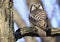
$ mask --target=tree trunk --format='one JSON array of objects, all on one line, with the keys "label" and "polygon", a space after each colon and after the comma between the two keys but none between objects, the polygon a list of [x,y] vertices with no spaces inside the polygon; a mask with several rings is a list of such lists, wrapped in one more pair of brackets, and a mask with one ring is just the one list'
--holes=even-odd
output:
[{"label": "tree trunk", "polygon": [[0,14],[0,42],[15,42],[14,36],[13,33],[14,32],[13,27],[13,15],[11,10],[13,9],[8,7],[11,7],[7,5],[9,5],[9,0],[8,0],[3,1],[5,2],[1,1]]}]

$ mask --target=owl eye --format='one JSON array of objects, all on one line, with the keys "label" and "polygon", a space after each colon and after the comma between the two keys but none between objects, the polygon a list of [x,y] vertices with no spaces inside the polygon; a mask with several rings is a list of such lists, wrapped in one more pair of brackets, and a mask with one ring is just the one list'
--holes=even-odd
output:
[{"label": "owl eye", "polygon": [[31,6],[31,11],[35,10],[36,9],[34,5]]},{"label": "owl eye", "polygon": [[40,4],[39,9],[43,9],[43,8]]}]

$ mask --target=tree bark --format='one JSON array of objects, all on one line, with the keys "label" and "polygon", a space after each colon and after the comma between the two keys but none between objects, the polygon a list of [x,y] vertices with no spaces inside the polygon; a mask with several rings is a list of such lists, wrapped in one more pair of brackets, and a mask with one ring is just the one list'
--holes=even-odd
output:
[{"label": "tree bark", "polygon": [[15,42],[14,36],[13,31],[14,33],[13,26],[13,15],[11,10],[13,9],[8,7],[10,6],[8,6],[9,4],[9,0],[5,0],[4,2],[1,1],[0,14],[0,42]]}]

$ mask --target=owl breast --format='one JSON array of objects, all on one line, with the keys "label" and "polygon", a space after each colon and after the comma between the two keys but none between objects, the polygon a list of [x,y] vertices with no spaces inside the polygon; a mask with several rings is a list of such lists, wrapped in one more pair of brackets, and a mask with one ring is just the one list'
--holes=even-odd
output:
[{"label": "owl breast", "polygon": [[[46,29],[47,23],[46,19],[47,21],[47,16],[45,11],[43,9],[39,9],[37,10],[31,11],[30,18],[31,23],[34,24],[34,25],[40,27],[38,28]],[[33,22],[33,20],[34,20],[34,21]]]}]

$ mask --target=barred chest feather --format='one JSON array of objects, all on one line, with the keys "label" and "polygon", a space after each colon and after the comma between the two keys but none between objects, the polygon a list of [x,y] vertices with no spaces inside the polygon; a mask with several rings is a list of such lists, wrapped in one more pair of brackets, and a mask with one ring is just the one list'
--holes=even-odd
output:
[{"label": "barred chest feather", "polygon": [[48,24],[47,20],[48,22],[48,19],[46,13],[43,9],[37,9],[39,10],[35,10],[31,11],[30,18],[31,23],[35,25],[36,26],[37,26],[42,29],[46,29]]}]

